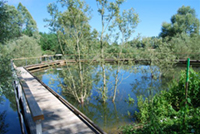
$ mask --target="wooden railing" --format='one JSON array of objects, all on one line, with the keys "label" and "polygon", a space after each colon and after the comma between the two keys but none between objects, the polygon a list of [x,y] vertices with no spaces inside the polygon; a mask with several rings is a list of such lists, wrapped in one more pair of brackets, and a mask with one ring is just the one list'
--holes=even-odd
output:
[{"label": "wooden railing", "polygon": [[[44,117],[43,113],[34,98],[28,86],[20,75],[21,74],[17,74],[15,68],[16,67],[13,62],[12,60],[11,62],[11,66],[13,74],[14,81],[13,82],[13,87],[15,92],[15,96],[17,105],[18,112],[20,119],[22,133],[25,133],[25,128],[22,126],[26,126],[27,127],[29,132],[31,133],[42,134],[42,126],[41,124]],[[26,123],[23,122],[25,121]]]}]

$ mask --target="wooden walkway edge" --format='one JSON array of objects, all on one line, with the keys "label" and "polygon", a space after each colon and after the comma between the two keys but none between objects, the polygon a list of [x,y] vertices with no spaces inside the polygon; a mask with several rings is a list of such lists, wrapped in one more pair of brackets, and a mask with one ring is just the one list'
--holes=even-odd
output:
[{"label": "wooden walkway edge", "polygon": [[96,133],[78,117],[67,107],[50,92],[40,83],[28,72],[22,67],[18,67],[17,69],[21,74],[21,76],[24,80],[30,89],[33,95],[39,106],[43,112],[44,116],[44,120],[42,122],[42,133],[45,134],[52,134],[50,133],[57,134],[78,134],[80,133],[89,134]]}]

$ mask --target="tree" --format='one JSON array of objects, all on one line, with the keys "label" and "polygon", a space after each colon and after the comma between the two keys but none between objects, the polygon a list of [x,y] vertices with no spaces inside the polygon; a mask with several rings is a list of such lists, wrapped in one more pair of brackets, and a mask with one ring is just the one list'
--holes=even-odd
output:
[{"label": "tree", "polygon": [[[118,55],[116,59],[117,59],[117,70],[115,76],[114,92],[112,101],[114,102],[115,101],[116,93],[119,82],[118,76],[120,71],[121,67],[124,63],[123,59],[124,55],[122,55],[122,52],[123,48],[127,45],[124,43],[126,43],[133,33],[135,28],[137,25],[139,21],[138,14],[134,13],[134,9],[132,7],[129,11],[124,10],[121,16],[118,12],[118,14],[116,14],[115,22],[114,23],[114,27],[115,25],[117,26],[119,30],[119,35],[121,32],[121,38],[120,36],[121,42],[121,44],[119,46],[119,51]],[[113,28],[112,26],[111,28]]]},{"label": "tree", "polygon": [[22,34],[25,34],[29,36],[34,36],[34,38],[39,38],[38,35],[38,31],[37,26],[35,21],[32,17],[28,10],[20,3],[19,4],[17,8],[17,9],[13,6],[7,5],[5,1],[0,1],[0,39],[0,43],[5,43],[5,42],[18,37],[22,36]]},{"label": "tree", "polygon": [[171,39],[169,43],[171,44],[171,51],[175,54],[178,59],[188,59],[186,58],[199,59],[200,57],[200,47],[199,49],[200,43],[200,35],[195,35],[191,37],[186,34],[182,33],[183,34],[179,34],[172,38]]},{"label": "tree", "polygon": [[105,67],[105,48],[106,41],[108,41],[109,35],[107,34],[105,35],[106,31],[107,32],[109,25],[111,25],[111,22],[114,18],[120,11],[120,10],[119,6],[125,1],[123,0],[117,0],[114,2],[109,2],[106,0],[96,0],[97,5],[98,7],[98,11],[100,15],[101,19],[101,25],[102,29],[100,33],[100,62],[102,70],[102,72],[103,82],[102,87],[98,88],[100,89],[101,96],[104,103],[105,103],[108,97],[107,94],[108,91],[107,86],[106,70]]},{"label": "tree", "polygon": [[[38,39],[37,41],[35,38],[27,36],[28,35],[24,35],[19,38],[13,41],[9,41],[6,46],[7,48],[8,53],[9,53],[12,58],[32,57],[36,57],[41,56],[42,53],[41,48],[38,43]],[[29,62],[33,62],[31,63],[32,65],[34,61],[33,59]]]},{"label": "tree", "polygon": [[17,26],[18,18],[18,12],[14,6],[11,6],[7,5],[5,1],[0,1],[0,43],[4,43],[3,44],[7,41],[11,39],[15,39],[14,38],[19,36],[18,33],[19,35],[19,31],[20,29],[18,25]]},{"label": "tree", "polygon": [[36,32],[38,35],[38,32],[37,25],[35,21],[32,17],[28,10],[27,11],[26,7],[21,4],[21,1],[18,5],[17,9],[19,14],[19,19],[18,24],[21,30],[20,33],[21,35],[22,33],[27,35],[29,36],[33,36]]},{"label": "tree", "polygon": [[10,61],[11,57],[8,52],[6,48],[0,44],[0,65],[1,63],[0,70],[0,75],[1,73],[0,82],[0,95],[1,97],[1,93],[7,89],[11,86],[9,83],[11,78],[10,77],[12,74],[10,67]]},{"label": "tree", "polygon": [[54,33],[47,33],[49,34],[40,32],[40,36],[41,35],[39,44],[40,44],[43,51],[49,50],[52,51],[57,51],[58,44],[57,35]]},{"label": "tree", "polygon": [[193,9],[189,6],[182,6],[182,7],[178,9],[177,14],[173,15],[171,18],[171,23],[164,22],[162,25],[162,30],[159,36],[164,38],[167,37],[173,37],[178,34],[184,33],[188,35],[192,36],[196,34],[197,35],[199,34],[200,22],[196,17],[196,13],[194,9]]},{"label": "tree", "polygon": [[[58,44],[59,42],[60,49],[63,55],[66,54],[72,53],[74,56],[75,64],[72,68],[67,65],[67,70],[62,72],[65,78],[64,81],[64,85],[62,85],[65,91],[66,88],[67,93],[70,93],[79,103],[83,104],[86,98],[90,95],[91,85],[90,73],[91,69],[89,66],[90,62],[82,64],[81,59],[87,59],[88,53],[88,48],[90,44],[88,44],[91,38],[89,21],[90,17],[88,16],[89,12],[89,8],[88,5],[86,5],[84,1],[78,0],[58,0],[57,2],[61,4],[62,7],[66,7],[68,9],[67,10],[63,12],[59,12],[57,6],[53,4],[48,5],[48,11],[51,15],[52,16],[52,20],[45,20],[51,23],[48,25],[52,26],[52,30],[56,32],[57,32]],[[87,65],[89,67],[87,67],[83,65]]]}]

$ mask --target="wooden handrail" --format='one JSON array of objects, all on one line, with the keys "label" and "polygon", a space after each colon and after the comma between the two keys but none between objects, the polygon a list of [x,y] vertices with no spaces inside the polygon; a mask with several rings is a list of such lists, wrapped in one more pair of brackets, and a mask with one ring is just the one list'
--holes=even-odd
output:
[{"label": "wooden handrail", "polygon": [[33,121],[42,120],[44,120],[44,116],[43,113],[37,103],[28,86],[25,82],[23,78],[20,76],[18,76],[18,78],[20,81],[20,83],[22,87],[23,91],[25,95],[25,98],[29,107],[29,109],[30,109]]},{"label": "wooden handrail", "polygon": [[11,60],[15,61],[13,60],[19,60],[30,59],[34,59],[48,57],[53,57],[55,55],[48,55],[44,56],[34,57],[30,57],[24,58],[26,57],[19,58],[15,58]]},{"label": "wooden handrail", "polygon": [[[26,105],[28,104],[28,108],[29,108],[32,119],[31,123],[32,122],[35,122],[35,132],[33,133],[40,134],[42,133],[42,128],[41,121],[44,120],[44,116],[42,111],[36,101],[34,97],[29,88],[29,87],[21,76],[22,75],[18,74],[15,72],[16,68],[15,63],[14,65],[13,60],[11,60],[11,65],[13,73],[14,79],[15,77],[14,84],[15,92],[17,105],[19,108],[19,105],[22,109],[23,111],[21,114],[21,110],[18,109],[18,112],[21,116],[23,113],[23,116],[25,120],[28,124],[30,123],[28,119],[29,119]],[[30,129],[33,127],[28,125],[27,127]],[[21,126],[22,124],[23,126],[23,121],[21,121]],[[21,101],[21,106],[20,104]],[[21,118],[19,119],[21,120]]]}]

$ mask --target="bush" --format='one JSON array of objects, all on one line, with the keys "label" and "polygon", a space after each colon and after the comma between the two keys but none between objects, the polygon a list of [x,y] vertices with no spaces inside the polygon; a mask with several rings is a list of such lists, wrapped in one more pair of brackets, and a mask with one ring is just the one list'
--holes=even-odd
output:
[{"label": "bush", "polygon": [[[180,82],[173,81],[173,82],[170,87],[169,93],[167,97],[168,102],[171,102],[174,109],[179,110],[180,110],[180,107],[181,101],[182,103],[185,98],[185,86],[186,80],[185,73],[183,70],[181,73],[181,77],[179,81]],[[199,100],[200,92],[200,71],[199,73],[194,71],[193,69],[190,69],[190,75],[188,85],[188,100],[190,104],[190,106],[195,107],[195,108],[200,107],[200,98]]]},{"label": "bush", "polygon": [[10,85],[10,80],[12,75],[10,63],[11,63],[10,60],[11,58],[9,54],[5,48],[6,47],[0,44],[0,76],[1,74],[0,81],[0,98],[1,96],[1,92],[2,94],[3,90],[8,89],[6,88],[10,87],[11,83]]},{"label": "bush", "polygon": [[25,35],[23,35],[23,36],[15,40],[8,43],[8,50],[12,57],[15,58],[30,57],[34,57],[41,56],[42,53],[41,48],[38,44],[38,41],[35,39],[31,37],[29,37]]},{"label": "bush", "polygon": [[[25,58],[34,57],[38,57],[42,55],[41,47],[38,44],[38,40],[32,37],[29,37],[25,35],[23,35],[23,36],[13,41],[8,42],[7,45],[7,50],[9,54],[12,58]],[[16,66],[22,66],[30,64],[36,64],[38,61],[38,59],[33,58],[35,59],[24,60],[26,59],[20,60],[18,60],[14,61]]]},{"label": "bush", "polygon": [[185,104],[185,86],[186,78],[184,70],[181,73],[181,79],[177,82],[173,81],[170,86],[169,91],[162,91],[161,93],[157,94],[150,100],[147,99],[143,100],[142,96],[138,97],[138,106],[139,112],[135,112],[135,116],[138,122],[137,124],[133,125],[124,126],[120,128],[123,133],[200,133],[200,101],[198,97],[200,96],[200,72],[198,73],[191,69],[190,72],[189,87],[188,89],[187,104]]}]

